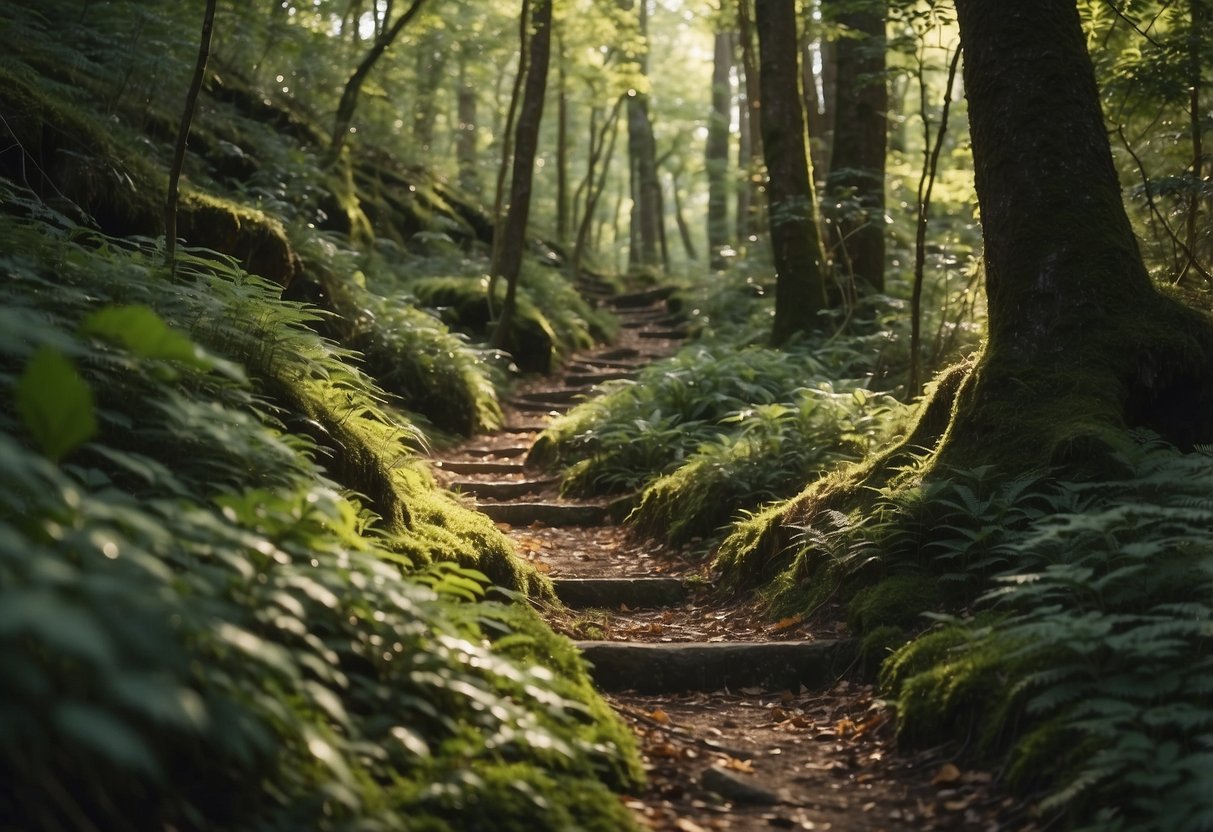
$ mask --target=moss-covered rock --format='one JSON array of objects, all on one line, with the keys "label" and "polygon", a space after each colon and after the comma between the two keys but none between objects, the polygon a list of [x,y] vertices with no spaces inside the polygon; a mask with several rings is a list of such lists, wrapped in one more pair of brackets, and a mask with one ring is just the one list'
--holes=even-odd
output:
[{"label": "moss-covered rock", "polygon": [[183,195],[178,207],[178,231],[188,244],[205,247],[232,256],[249,271],[285,288],[289,286],[300,268],[299,259],[292,249],[284,228],[280,221],[254,208],[194,190],[188,190]]}]

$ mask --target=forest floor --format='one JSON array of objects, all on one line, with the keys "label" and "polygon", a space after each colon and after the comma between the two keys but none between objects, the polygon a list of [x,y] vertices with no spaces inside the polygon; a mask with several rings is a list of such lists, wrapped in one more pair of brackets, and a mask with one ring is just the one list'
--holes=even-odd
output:
[{"label": "forest floor", "polygon": [[[552,579],[566,605],[543,610],[553,627],[580,642],[594,665],[595,682],[636,734],[649,775],[645,791],[624,798],[643,827],[663,832],[713,830],[1037,830],[1030,802],[1006,794],[995,772],[965,769],[957,745],[907,752],[896,744],[892,709],[847,656],[847,633],[844,621],[769,620],[757,600],[723,601],[712,593],[712,578],[703,552],[670,549],[653,540],[640,538],[612,519],[611,502],[561,498],[554,477],[524,464],[530,445],[549,419],[593,393],[596,379],[627,375],[676,349],[681,335],[658,292],[613,299],[625,327],[615,344],[575,356],[559,373],[521,385],[507,400],[504,430],[436,453],[435,468],[448,487],[466,494],[514,540],[521,555]],[[743,672],[769,661],[758,652],[775,642],[797,649],[827,648],[836,660],[794,676]],[[821,650],[794,654],[795,660],[821,663]],[[610,652],[627,647],[645,654]],[[699,669],[697,661],[723,667]],[[672,584],[676,597],[661,596]],[[728,644],[742,651],[721,654]]]}]

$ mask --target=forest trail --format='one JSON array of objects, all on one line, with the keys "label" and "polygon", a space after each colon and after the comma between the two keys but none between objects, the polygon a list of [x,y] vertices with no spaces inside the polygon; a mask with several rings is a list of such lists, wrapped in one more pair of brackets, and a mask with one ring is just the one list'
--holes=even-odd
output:
[{"label": "forest trail", "polygon": [[563,607],[542,610],[552,626],[575,640],[593,666],[595,683],[636,734],[650,779],[645,792],[625,798],[644,828],[675,831],[804,829],[829,830],[1035,829],[1026,806],[996,789],[990,772],[961,770],[949,760],[955,748],[935,748],[909,756],[895,748],[890,709],[858,675],[855,644],[846,638],[845,623],[811,625],[797,618],[771,622],[750,602],[725,602],[713,596],[706,559],[632,534],[620,523],[631,507],[628,500],[562,498],[556,476],[526,464],[529,448],[547,423],[612,379],[629,378],[653,360],[671,354],[685,336],[661,289],[609,297],[604,289],[600,302],[611,305],[623,323],[616,343],[575,355],[558,373],[521,385],[504,403],[504,428],[435,454],[436,475],[449,489],[462,493],[514,540],[519,554],[552,579]]}]

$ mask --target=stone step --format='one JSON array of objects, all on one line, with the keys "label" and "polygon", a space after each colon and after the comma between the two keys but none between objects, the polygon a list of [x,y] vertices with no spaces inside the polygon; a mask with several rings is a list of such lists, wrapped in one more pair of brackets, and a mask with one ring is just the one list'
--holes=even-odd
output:
[{"label": "stone step", "polygon": [[495,500],[507,500],[526,495],[535,493],[558,483],[559,478],[546,478],[537,480],[507,481],[483,481],[461,480],[450,483],[449,488],[479,498]]},{"label": "stone step", "polygon": [[522,473],[525,469],[523,462],[470,460],[439,460],[434,463],[436,467],[449,472],[459,474],[499,474]]},{"label": "stone step", "polygon": [[619,578],[552,578],[557,597],[568,607],[576,609],[599,608],[617,608],[623,605],[634,609],[670,606],[683,601],[688,595],[688,589],[680,579],[671,577]]},{"label": "stone step", "polygon": [[615,361],[623,359],[636,359],[641,357],[641,351],[632,347],[616,347],[589,354],[588,360],[606,360]]},{"label": "stone step", "polygon": [[477,509],[497,522],[507,523],[513,526],[526,526],[536,523],[546,526],[601,526],[608,518],[608,507],[601,505],[594,505],[539,502],[512,502],[510,503],[483,503],[477,505]]},{"label": "stone step", "polygon": [[571,404],[570,402],[555,401],[533,401],[518,399],[511,399],[507,403],[516,410],[526,413],[546,413],[554,411],[561,412],[568,410]]},{"label": "stone step", "polygon": [[535,423],[533,424],[514,424],[502,426],[502,433],[508,433],[531,434],[542,432],[545,427],[543,423]]},{"label": "stone step", "polygon": [[621,380],[630,380],[635,376],[635,372],[619,370],[596,372],[571,372],[564,376],[565,383],[571,386],[591,387],[608,381]]},{"label": "stone step", "polygon": [[823,640],[816,641],[685,643],[638,643],[595,641],[576,642],[577,646],[591,665],[591,675],[598,687],[605,691],[631,690],[644,694],[650,694],[758,687],[773,691],[789,689],[827,687],[845,672],[856,656],[856,644],[851,640]]},{"label": "stone step", "polygon": [[659,339],[678,340],[687,338],[689,334],[685,329],[653,329],[649,330],[641,330],[637,332],[637,336],[644,339]]},{"label": "stone step", "polygon": [[669,298],[674,292],[673,287],[666,286],[616,295],[607,302],[616,309],[638,308],[648,306]]},{"label": "stone step", "polygon": [[537,390],[517,395],[514,399],[518,401],[537,402],[543,403],[550,402],[570,403],[585,395],[585,391],[580,389],[567,388]]},{"label": "stone step", "polygon": [[496,448],[486,447],[479,447],[465,448],[461,450],[464,455],[475,457],[484,457],[491,456],[505,458],[511,458],[523,456],[529,451],[529,446],[523,445]]},{"label": "stone step", "polygon": [[570,369],[598,370],[603,369],[634,370],[640,370],[646,363],[642,360],[615,360],[588,358],[577,361],[570,365]]}]

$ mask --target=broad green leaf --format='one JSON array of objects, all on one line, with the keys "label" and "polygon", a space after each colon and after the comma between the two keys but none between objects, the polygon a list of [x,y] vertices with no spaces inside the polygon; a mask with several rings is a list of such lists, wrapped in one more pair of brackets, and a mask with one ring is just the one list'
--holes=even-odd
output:
[{"label": "broad green leaf", "polygon": [[97,429],[92,392],[69,359],[54,349],[43,347],[37,351],[26,367],[16,385],[16,405],[25,425],[47,457],[56,462],[94,435]]},{"label": "broad green leaf", "polygon": [[170,328],[154,310],[144,305],[128,305],[124,306],[108,306],[87,317],[81,324],[81,331],[122,346],[143,357],[181,361],[203,369],[209,369],[211,364],[204,352],[186,336]]},{"label": "broad green leaf", "polygon": [[176,361],[204,370],[218,370],[229,376],[238,377],[243,375],[236,366],[209,353],[182,333],[173,329],[150,307],[140,304],[108,306],[87,317],[81,324],[82,332],[122,346],[144,358]]}]

